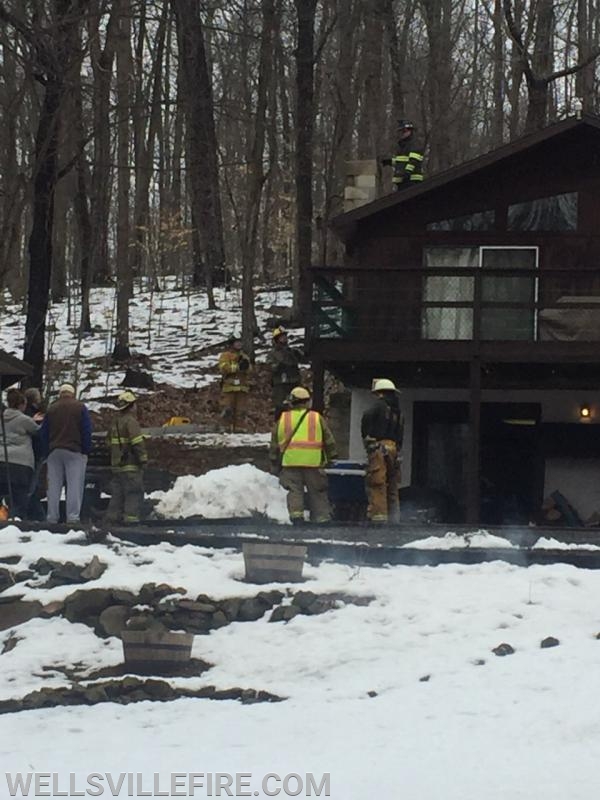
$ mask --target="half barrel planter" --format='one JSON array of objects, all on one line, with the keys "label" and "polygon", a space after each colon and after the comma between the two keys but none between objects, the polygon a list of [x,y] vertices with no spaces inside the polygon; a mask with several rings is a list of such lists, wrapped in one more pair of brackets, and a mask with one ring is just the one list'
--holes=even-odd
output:
[{"label": "half barrel planter", "polygon": [[123,646],[125,664],[134,671],[148,672],[153,670],[160,671],[172,670],[190,661],[194,634],[164,631],[148,630],[123,630],[121,634]]},{"label": "half barrel planter", "polygon": [[297,582],[302,581],[302,574],[307,552],[307,546],[302,545],[263,543],[246,543],[242,545],[245,565],[245,576],[247,581],[260,584],[276,582]]}]

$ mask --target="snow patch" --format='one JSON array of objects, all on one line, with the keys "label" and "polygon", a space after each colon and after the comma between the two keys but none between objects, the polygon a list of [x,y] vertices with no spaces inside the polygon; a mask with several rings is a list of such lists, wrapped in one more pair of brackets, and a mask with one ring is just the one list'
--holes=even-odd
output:
[{"label": "snow patch", "polygon": [[234,465],[211,471],[201,476],[182,476],[177,479],[172,489],[166,492],[154,492],[149,497],[159,500],[156,510],[159,515],[166,518],[185,518],[193,516],[201,516],[207,518],[222,518],[263,516],[281,523],[288,523],[289,519],[286,503],[286,492],[280,485],[277,478],[249,464]]}]

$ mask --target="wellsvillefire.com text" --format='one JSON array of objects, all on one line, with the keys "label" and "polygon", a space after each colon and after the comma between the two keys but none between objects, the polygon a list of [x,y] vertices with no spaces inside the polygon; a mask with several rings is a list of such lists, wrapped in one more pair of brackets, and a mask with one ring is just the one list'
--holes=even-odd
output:
[{"label": "wellsvillefire.com text", "polygon": [[276,773],[255,776],[251,773],[172,773],[168,774],[152,773],[91,773],[85,776],[78,773],[29,772],[25,773],[4,773],[9,796],[18,798],[31,797],[69,798],[78,797],[132,797],[136,798],[183,797],[224,797],[330,797],[330,774],[290,773],[282,776]]}]

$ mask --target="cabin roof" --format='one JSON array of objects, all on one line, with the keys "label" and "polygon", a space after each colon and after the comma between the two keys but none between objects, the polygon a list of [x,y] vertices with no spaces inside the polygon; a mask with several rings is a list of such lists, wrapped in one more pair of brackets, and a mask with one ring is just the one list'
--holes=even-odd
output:
[{"label": "cabin roof", "polygon": [[591,132],[600,139],[600,116],[586,114],[579,117],[571,117],[547,127],[540,131],[527,135],[468,161],[437,174],[412,187],[391,193],[331,219],[331,225],[342,238],[346,239],[354,229],[357,223],[426,195],[450,184],[512,157],[537,148],[551,140],[568,134],[577,136],[582,132]]}]

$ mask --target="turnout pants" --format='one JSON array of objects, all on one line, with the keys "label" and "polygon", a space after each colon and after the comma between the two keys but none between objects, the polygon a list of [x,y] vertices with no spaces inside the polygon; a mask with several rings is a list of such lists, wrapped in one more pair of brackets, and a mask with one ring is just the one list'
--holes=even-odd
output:
[{"label": "turnout pants", "polygon": [[79,452],[74,452],[64,449],[56,448],[49,454],[47,461],[47,480],[48,484],[47,493],[47,522],[56,524],[59,520],[59,511],[60,497],[63,485],[66,485],[66,523],[79,522],[85,484],[85,474],[87,463],[87,456]]},{"label": "turnout pants", "polygon": [[292,522],[304,520],[304,488],[307,490],[311,521],[317,523],[328,522],[331,518],[331,511],[328,496],[328,490],[327,477],[323,469],[312,467],[283,467],[280,474],[280,484],[288,491],[287,500],[288,511]]},{"label": "turnout pants", "polygon": [[368,501],[367,515],[369,520],[376,522],[399,522],[399,492],[401,473],[396,444],[390,440],[383,440],[378,443],[377,447],[368,454],[368,461],[366,477],[366,486]]},{"label": "turnout pants", "polygon": [[139,522],[141,517],[144,495],[142,471],[136,471],[118,472],[114,473],[111,483],[111,496],[104,520],[109,523],[124,522]]},{"label": "turnout pants", "polygon": [[221,397],[222,415],[231,432],[242,432],[243,424],[245,420],[247,405],[248,391],[228,391],[222,393]]}]

